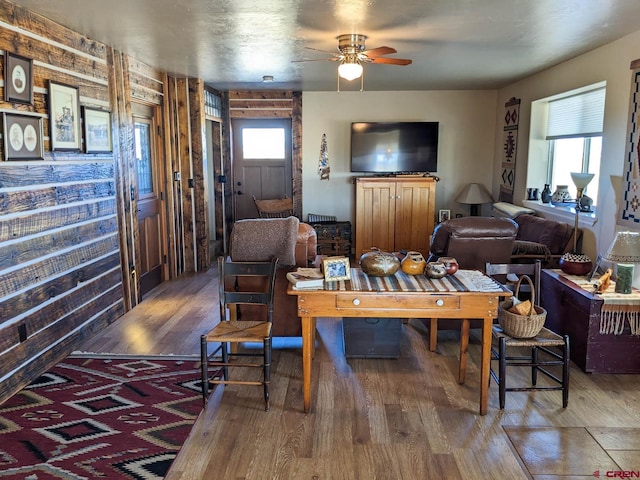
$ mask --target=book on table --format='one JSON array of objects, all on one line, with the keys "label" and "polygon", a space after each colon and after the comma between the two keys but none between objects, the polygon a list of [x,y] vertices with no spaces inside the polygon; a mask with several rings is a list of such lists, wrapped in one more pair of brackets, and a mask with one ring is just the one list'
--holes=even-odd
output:
[{"label": "book on table", "polygon": [[296,271],[288,272],[286,276],[291,284],[293,289],[322,289],[324,285],[324,276],[320,271],[320,269],[308,268],[298,268]]}]

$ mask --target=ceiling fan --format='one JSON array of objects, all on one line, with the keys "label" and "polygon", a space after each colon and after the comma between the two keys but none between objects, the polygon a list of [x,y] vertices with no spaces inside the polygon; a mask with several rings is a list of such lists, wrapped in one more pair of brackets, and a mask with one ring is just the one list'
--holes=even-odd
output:
[{"label": "ceiling fan", "polygon": [[363,89],[363,63],[370,63],[396,65],[404,66],[413,63],[410,59],[383,57],[386,55],[397,53],[394,48],[383,46],[375,48],[369,50],[365,50],[365,41],[367,37],[361,34],[342,34],[337,37],[338,42],[337,53],[306,47],[308,49],[332,54],[331,58],[311,59],[299,60],[295,62],[316,61],[336,61],[340,62],[338,69],[338,93],[340,90],[340,78],[351,81],[361,77],[361,92]]}]

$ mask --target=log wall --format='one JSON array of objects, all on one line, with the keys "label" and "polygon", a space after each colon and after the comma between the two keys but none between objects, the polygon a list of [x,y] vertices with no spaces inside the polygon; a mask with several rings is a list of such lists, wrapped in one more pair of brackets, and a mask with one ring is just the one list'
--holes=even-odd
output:
[{"label": "log wall", "polygon": [[[3,161],[5,152],[0,151],[0,402],[55,364],[141,301],[135,269],[140,263],[136,198],[137,176],[133,144],[132,101],[157,107],[161,110],[161,153],[164,172],[164,212],[167,222],[166,243],[168,252],[165,278],[173,278],[184,272],[205,270],[209,267],[205,188],[204,103],[202,81],[172,78],[122,53],[4,0],[0,0],[0,53],[12,52],[33,60],[34,100],[30,105],[4,102],[4,81],[0,82],[0,112],[24,113],[43,119],[45,160]],[[50,80],[79,88],[80,105],[111,111],[113,153],[88,155],[82,151],[51,151],[48,104],[48,84]],[[183,172],[181,182],[172,182],[173,171]],[[0,79],[6,76],[0,61]]]},{"label": "log wall", "polygon": [[[124,311],[120,249],[119,245],[118,192],[114,154],[87,154],[80,151],[51,151],[50,120],[48,109],[48,84],[50,80],[79,88],[80,105],[111,111],[109,48],[3,0],[0,4],[0,50],[33,59],[34,102],[30,105],[0,102],[1,112],[20,112],[43,119],[45,160],[0,161],[0,335],[0,399],[4,398],[63,358],[86,339],[122,315]],[[0,98],[4,99],[5,81],[0,89]]]}]

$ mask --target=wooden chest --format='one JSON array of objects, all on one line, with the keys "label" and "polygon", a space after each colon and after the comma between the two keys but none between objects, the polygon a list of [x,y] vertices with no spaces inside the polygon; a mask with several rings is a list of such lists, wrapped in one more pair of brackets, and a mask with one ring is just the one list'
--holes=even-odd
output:
[{"label": "wooden chest", "polygon": [[328,256],[350,256],[352,245],[351,241],[352,235],[350,222],[346,221],[344,222],[324,222],[311,224],[317,235],[317,254]]},{"label": "wooden chest", "polygon": [[541,306],[547,310],[546,327],[559,334],[568,334],[570,339],[570,359],[586,372],[601,373],[640,373],[640,337],[630,335],[628,324],[622,335],[600,334],[600,322],[603,300],[598,296],[590,293],[564,278],[555,271],[544,269],[541,276]]}]

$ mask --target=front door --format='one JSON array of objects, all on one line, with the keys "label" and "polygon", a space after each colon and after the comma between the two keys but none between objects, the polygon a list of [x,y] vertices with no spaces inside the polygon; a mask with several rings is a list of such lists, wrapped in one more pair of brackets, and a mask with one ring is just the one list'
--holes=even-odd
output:
[{"label": "front door", "polygon": [[137,192],[137,212],[139,232],[139,240],[140,264],[136,266],[140,280],[140,296],[144,295],[165,280],[164,258],[165,254],[163,202],[163,171],[159,163],[159,153],[160,143],[157,133],[158,129],[156,119],[157,111],[155,107],[134,104],[132,108],[134,113],[134,143],[138,185]]},{"label": "front door", "polygon": [[287,119],[232,119],[234,198],[234,219],[254,218],[258,216],[253,200],[252,195],[259,199],[271,199],[292,196],[292,175],[291,171],[292,159],[291,120]]}]

